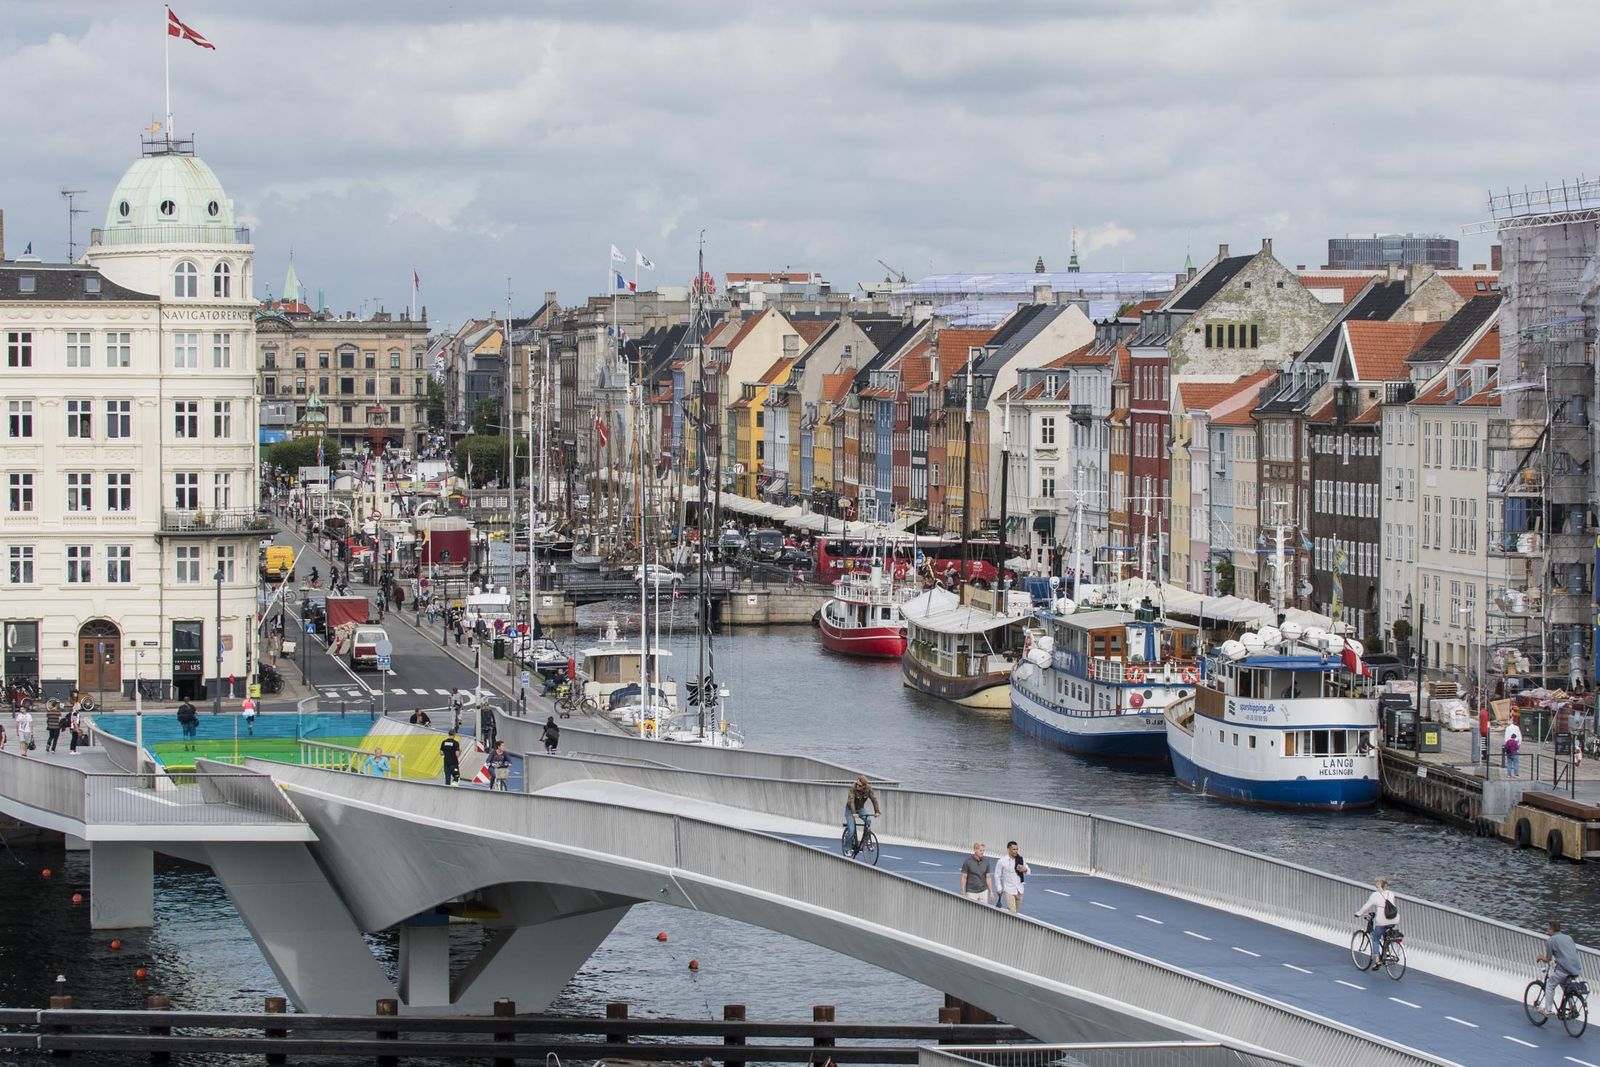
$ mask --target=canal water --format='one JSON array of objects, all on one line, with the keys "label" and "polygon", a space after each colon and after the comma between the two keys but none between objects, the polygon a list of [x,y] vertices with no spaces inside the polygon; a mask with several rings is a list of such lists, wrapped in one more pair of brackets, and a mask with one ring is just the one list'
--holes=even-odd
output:
[{"label": "canal water", "polygon": [[[1168,774],[1102,765],[1057,752],[1013,731],[1007,716],[956,708],[902,687],[897,663],[857,661],[823,652],[809,627],[745,630],[716,641],[716,675],[731,692],[732,716],[754,747],[795,751],[871,770],[917,787],[1086,809],[1214,839],[1362,880],[1385,873],[1400,890],[1531,928],[1555,915],[1571,925],[1581,942],[1600,941],[1600,868],[1548,863],[1543,853],[1486,841],[1397,810],[1340,815],[1282,813],[1239,808],[1186,793]],[[259,1010],[263,997],[281,991],[216,880],[204,869],[158,857],[155,928],[122,934],[123,948],[112,952],[109,935],[89,931],[87,905],[72,905],[72,892],[88,893],[87,855],[64,853],[24,832],[11,835],[0,864],[0,1006],[42,1006],[59,985],[83,1007],[141,1007],[146,993],[163,992],[181,1009]],[[562,994],[554,1010],[591,1014],[610,1001],[628,1001],[634,1015],[720,1016],[723,1003],[746,1004],[751,1018],[809,1018],[811,1004],[834,1004],[840,1021],[935,1021],[940,993],[821,949],[713,916],[648,903],[635,908]],[[661,635],[680,683],[695,672],[696,646],[685,608]],[[392,968],[393,940],[375,936],[374,953]],[[586,613],[579,622],[600,626],[605,614]],[[135,981],[135,968],[148,968],[148,981]]]}]

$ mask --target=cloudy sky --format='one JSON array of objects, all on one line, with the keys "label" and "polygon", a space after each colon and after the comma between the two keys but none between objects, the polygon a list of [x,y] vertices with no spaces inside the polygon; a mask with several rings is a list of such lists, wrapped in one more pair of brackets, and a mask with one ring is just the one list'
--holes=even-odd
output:
[{"label": "cloudy sky", "polygon": [[[879,258],[909,274],[1065,266],[1071,229],[1078,229],[1084,269],[1166,270],[1271,236],[1284,262],[1321,264],[1328,235],[1398,230],[1448,233],[1485,215],[1486,189],[1570,178],[1593,166],[1596,74],[1589,48],[1600,35],[1600,4],[1522,0],[1512,9],[1486,3],[1343,0],[1335,4],[1190,0],[778,3],[407,0],[176,0],[176,14],[216,44],[216,52],[172,42],[173,125],[196,141],[255,233],[260,293],[280,290],[289,248],[306,285],[340,311],[404,306],[415,267],[433,320],[441,325],[504,308],[508,276],[521,314],[552,289],[569,305],[604,286],[610,244],[654,258],[661,284],[686,283],[703,229],[709,270],[819,269],[840,289],[884,275]],[[64,187],[88,189],[80,231],[101,223],[111,190],[162,107],[163,5],[145,0],[0,0],[0,68],[10,92],[0,117],[6,159],[0,191],[9,256],[31,240],[47,258],[66,254]],[[1488,238],[1465,237],[1463,261],[1486,260]]]}]

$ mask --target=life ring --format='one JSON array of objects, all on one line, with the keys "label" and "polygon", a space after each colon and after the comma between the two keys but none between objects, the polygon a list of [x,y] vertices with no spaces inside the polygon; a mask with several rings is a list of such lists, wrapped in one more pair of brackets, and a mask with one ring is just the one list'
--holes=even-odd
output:
[{"label": "life ring", "polygon": [[1145,680],[1145,672],[1142,667],[1135,666],[1127,668],[1126,675],[1128,681],[1133,684],[1142,684]]},{"label": "life ring", "polygon": [[1183,668],[1182,675],[1182,679],[1185,683],[1194,684],[1198,682],[1199,676],[1198,669],[1192,666]]},{"label": "life ring", "polygon": [[1024,652],[1025,656],[1032,651],[1033,644],[1033,634],[1031,630],[1025,633]]}]

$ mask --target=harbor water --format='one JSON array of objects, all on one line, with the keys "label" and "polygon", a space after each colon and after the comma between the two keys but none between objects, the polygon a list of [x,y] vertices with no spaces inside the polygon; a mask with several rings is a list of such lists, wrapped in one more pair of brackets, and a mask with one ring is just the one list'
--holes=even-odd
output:
[{"label": "harbor water", "polygon": [[[783,627],[721,636],[716,642],[716,676],[731,693],[732,717],[755,748],[798,751],[897,778],[910,787],[983,795],[1095,811],[1231,844],[1362,880],[1384,873],[1402,891],[1531,928],[1557,916],[1585,943],[1600,939],[1600,874],[1594,867],[1551,864],[1540,850],[1518,851],[1397,810],[1335,815],[1248,810],[1186,793],[1165,770],[1136,770],[1090,762],[1045,747],[1012,730],[1008,715],[959,709],[902,687],[897,662],[852,660],[826,653],[809,627]],[[87,906],[70,903],[73,891],[88,893],[87,853],[63,854],[60,845],[26,830],[11,833],[0,866],[0,1005],[42,1007],[59,986],[85,1008],[142,1007],[147,993],[164,993],[181,1009],[259,1010],[264,997],[281,991],[218,883],[207,870],[158,856],[155,928],[121,933],[122,950],[109,948],[111,935],[89,931]],[[554,1010],[597,1015],[608,1001],[627,1001],[634,1015],[720,1017],[723,1003],[745,1004],[751,1018],[809,1018],[812,1004],[834,1004],[840,1021],[934,1021],[941,993],[815,947],[716,917],[649,903],[635,908],[562,993]],[[671,671],[682,683],[694,674],[697,648],[685,607],[661,640],[672,652]],[[372,938],[379,959],[393,966],[393,939]],[[893,834],[892,801],[881,828]],[[135,981],[136,967],[148,969],[148,981]]]}]

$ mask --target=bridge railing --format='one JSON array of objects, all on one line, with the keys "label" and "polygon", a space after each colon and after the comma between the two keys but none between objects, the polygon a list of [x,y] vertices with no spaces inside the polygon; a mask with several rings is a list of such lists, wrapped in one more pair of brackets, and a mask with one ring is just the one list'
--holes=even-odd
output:
[{"label": "bridge railing", "polygon": [[[885,787],[880,790],[885,817],[875,825],[881,836],[962,849],[979,840],[996,852],[1006,840],[1018,840],[1027,858],[1118,880],[1309,931],[1333,943],[1345,940],[1358,923],[1352,916],[1371,892],[1371,887],[1342,877],[1231,846],[1118,819],[1024,803]],[[685,769],[614,765],[592,759],[532,760],[525,760],[527,790],[534,793],[556,782],[584,778],[620,781],[661,792],[712,801],[739,809],[842,827],[843,792],[837,784],[696,773]],[[1498,976],[1502,988],[1521,987],[1532,960],[1542,949],[1543,935],[1427,900],[1400,895],[1400,923],[1411,951],[1470,965]],[[1600,951],[1580,946],[1588,973],[1600,973]]]},{"label": "bridge railing", "polygon": [[[263,775],[234,771],[229,775],[211,775],[205,785],[177,785],[166,788],[150,788],[153,781],[166,782],[151,775],[86,774],[81,776],[82,820],[88,826],[187,826],[198,825],[243,826],[302,821],[296,813],[285,814],[282,807],[270,806],[260,794],[252,794]],[[235,794],[257,798],[247,805],[237,805],[231,797]]]},{"label": "bridge railing", "polygon": [[[300,763],[306,766],[365,774],[367,759],[376,755],[376,748],[358,748],[302,739],[298,742]],[[402,778],[402,755],[386,751],[381,757],[389,762],[387,777]]]},{"label": "bridge railing", "polygon": [[[133,742],[104,731],[91,718],[89,722],[89,732],[93,744],[101,748],[110,762],[121,770],[130,774],[139,773],[147,768],[139,766],[139,750]],[[149,761],[144,761],[147,767]]]},{"label": "bridge railing", "polygon": [[240,809],[277,820],[303,823],[303,816],[268,774],[246,771],[226,762],[198,758],[196,762],[196,783],[209,803],[230,804]]},{"label": "bridge railing", "polygon": [[0,795],[23,805],[79,822],[84,818],[85,798],[82,774],[68,766],[20,756],[8,751],[0,751]]}]

